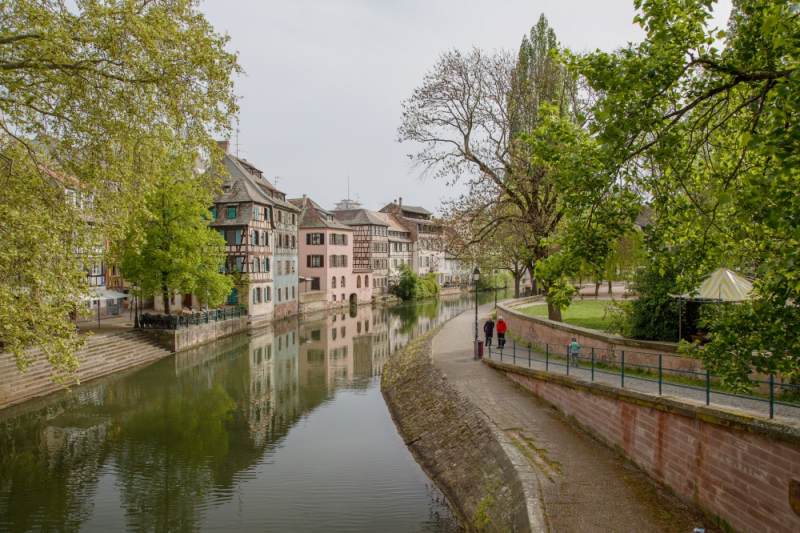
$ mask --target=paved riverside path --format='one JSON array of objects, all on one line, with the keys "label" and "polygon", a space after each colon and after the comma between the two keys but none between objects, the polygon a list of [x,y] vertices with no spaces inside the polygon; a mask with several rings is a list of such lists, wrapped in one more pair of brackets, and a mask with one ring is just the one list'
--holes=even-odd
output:
[{"label": "paved riverside path", "polygon": [[[541,489],[541,500],[548,532],[691,532],[694,527],[705,527],[707,532],[718,531],[711,522],[660,487],[647,476],[611,450],[561,418],[555,410],[542,404],[531,394],[488,366],[472,359],[475,317],[474,310],[465,312],[446,323],[433,340],[432,362],[445,374],[452,385],[480,409],[513,441],[522,446],[524,454],[534,467]],[[489,304],[479,308],[480,327],[493,306]]]}]

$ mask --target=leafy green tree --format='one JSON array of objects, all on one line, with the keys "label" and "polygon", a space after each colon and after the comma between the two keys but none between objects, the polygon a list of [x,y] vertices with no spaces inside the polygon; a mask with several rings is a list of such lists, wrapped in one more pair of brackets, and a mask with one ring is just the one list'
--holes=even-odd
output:
[{"label": "leafy green tree", "polygon": [[171,176],[163,178],[162,183],[150,196],[147,203],[148,210],[118,247],[121,271],[124,277],[134,283],[143,296],[162,295],[166,313],[170,314],[170,303],[173,293],[195,294],[202,302],[216,307],[227,297],[233,286],[232,278],[222,272],[225,261],[225,242],[221,235],[208,226],[209,211],[208,207],[212,202],[214,181],[206,174],[194,174],[192,168],[185,168],[182,179]]},{"label": "leafy green tree", "polygon": [[394,286],[393,291],[395,295],[405,300],[418,299],[422,293],[422,289],[420,285],[420,278],[416,275],[408,264],[403,263],[403,264],[398,265],[397,269],[399,273],[399,282]]},{"label": "leafy green tree", "polygon": [[[121,240],[132,221],[140,219],[146,201],[175,154],[207,159],[217,152],[213,137],[226,133],[238,109],[231,76],[240,71],[235,55],[224,51],[229,38],[215,33],[198,9],[196,0],[0,0],[0,176],[3,180],[4,215],[0,219],[0,341],[23,369],[38,355],[25,349],[37,346],[54,367],[54,378],[69,376],[78,364],[74,353],[81,345],[70,326],[70,311],[82,306],[87,290],[85,268],[103,258],[103,242]],[[64,190],[68,184],[85,199],[76,206],[65,206]],[[170,146],[169,154],[160,148]]]},{"label": "leafy green tree", "polygon": [[605,153],[616,162],[621,181],[632,184],[649,199],[655,211],[645,240],[659,271],[678,271],[672,293],[693,290],[702,276],[723,265],[755,275],[752,299],[735,306],[715,323],[707,345],[690,350],[713,372],[725,376],[726,384],[748,388],[752,372],[797,375],[800,370],[800,346],[796,333],[800,328],[800,279],[796,265],[800,259],[800,205],[796,192],[800,186],[800,139],[797,135],[800,95],[797,72],[797,52],[800,47],[800,22],[795,4],[784,0],[736,0],[726,32],[710,26],[712,0],[639,1],[637,20],[647,32],[646,40],[614,53],[599,52],[575,58],[574,63],[594,89],[604,94],[594,113],[596,138]]}]

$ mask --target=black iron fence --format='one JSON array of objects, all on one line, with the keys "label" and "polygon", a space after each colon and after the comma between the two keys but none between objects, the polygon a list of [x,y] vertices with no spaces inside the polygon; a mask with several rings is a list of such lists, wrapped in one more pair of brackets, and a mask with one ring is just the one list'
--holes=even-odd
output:
[{"label": "black iron fence", "polygon": [[599,381],[660,395],[681,396],[710,405],[713,399],[716,404],[758,411],[768,410],[769,419],[774,417],[778,408],[781,416],[800,419],[800,384],[789,382],[773,375],[757,380],[753,392],[747,393],[734,391],[724,385],[719,377],[702,368],[700,361],[676,355],[582,346],[579,354],[572,353],[569,345],[564,344],[519,342],[513,339],[502,348],[488,347],[488,358],[519,365],[572,375],[592,381]]},{"label": "black iron fence", "polygon": [[170,315],[164,315],[144,313],[139,318],[139,327],[145,329],[151,329],[174,330],[233,319],[247,316],[247,309],[239,306],[230,308],[210,310],[188,314]]}]

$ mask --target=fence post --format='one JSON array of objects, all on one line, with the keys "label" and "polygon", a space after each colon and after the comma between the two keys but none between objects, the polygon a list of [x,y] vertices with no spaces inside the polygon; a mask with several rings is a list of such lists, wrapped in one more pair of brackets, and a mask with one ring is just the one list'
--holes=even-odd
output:
[{"label": "fence post", "polygon": [[546,371],[549,371],[549,343],[546,343]]},{"label": "fence post", "polygon": [[516,339],[512,339],[512,350],[513,358],[512,360],[515,365],[516,363]]},{"label": "fence post", "polygon": [[658,379],[659,391],[659,395],[662,395],[662,360],[663,354],[659,354],[659,360]]},{"label": "fence post", "polygon": [[531,366],[531,345],[529,341],[528,346],[528,357],[529,369]]},{"label": "fence post", "polygon": [[774,375],[770,373],[770,379],[769,384],[770,388],[769,395],[769,418],[772,419],[774,418]]},{"label": "fence post", "polygon": [[624,388],[625,372],[625,353],[623,349],[621,352],[621,388]]},{"label": "fence post", "polygon": [[594,381],[594,368],[595,358],[594,347],[592,347],[591,350],[591,381]]},{"label": "fence post", "polygon": [[708,368],[706,371],[706,405],[710,405],[710,372]]}]

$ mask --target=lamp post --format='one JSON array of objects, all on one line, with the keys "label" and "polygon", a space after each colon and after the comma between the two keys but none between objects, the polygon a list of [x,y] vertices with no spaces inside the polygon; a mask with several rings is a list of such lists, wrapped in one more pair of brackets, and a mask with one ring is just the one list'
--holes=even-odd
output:
[{"label": "lamp post", "polygon": [[497,269],[494,269],[494,275],[495,295],[495,303],[494,307],[497,308],[497,292],[498,288],[497,279],[498,272]]},{"label": "lamp post", "polygon": [[478,267],[475,267],[473,274],[473,279],[475,283],[475,346],[474,348],[475,352],[474,356],[476,360],[478,357],[478,292],[478,282],[480,278],[480,271]]}]

